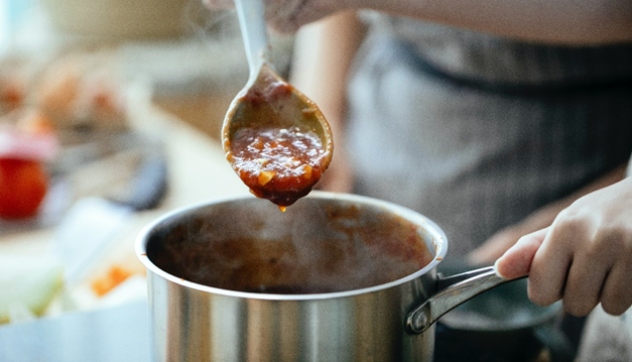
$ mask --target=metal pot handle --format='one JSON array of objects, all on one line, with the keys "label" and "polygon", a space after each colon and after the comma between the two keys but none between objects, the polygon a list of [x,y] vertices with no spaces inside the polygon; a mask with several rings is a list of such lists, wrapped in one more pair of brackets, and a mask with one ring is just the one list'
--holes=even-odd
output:
[{"label": "metal pot handle", "polygon": [[524,278],[526,276],[514,279],[505,279],[497,275],[493,266],[457,274],[446,278],[440,278],[437,285],[439,292],[429,298],[422,304],[411,311],[408,315],[406,321],[406,329],[408,333],[415,334],[419,334],[425,331],[442,316],[454,308],[474,297],[486,291],[494,288],[505,283]]}]

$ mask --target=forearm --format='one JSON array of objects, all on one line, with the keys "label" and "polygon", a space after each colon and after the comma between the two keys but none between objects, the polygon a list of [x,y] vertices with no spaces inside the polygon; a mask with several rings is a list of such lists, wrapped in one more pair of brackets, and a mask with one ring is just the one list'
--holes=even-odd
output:
[{"label": "forearm", "polygon": [[334,138],[334,156],[329,168],[319,183],[318,187],[330,191],[347,192],[351,191],[352,183],[352,177],[344,144],[344,130],[343,123],[346,115],[347,103],[346,90],[350,69],[357,50],[363,38],[364,28],[356,17],[354,11],[341,13],[305,27],[297,34],[297,38],[291,78],[292,84],[302,91],[318,105],[330,124]]},{"label": "forearm", "polygon": [[632,41],[632,1],[628,0],[492,0],[480,1],[452,0],[410,0],[394,1],[372,0],[357,0],[360,6],[377,10],[470,29],[523,40],[549,43],[582,44],[600,44]]},{"label": "forearm", "polygon": [[335,123],[342,117],[346,108],[346,87],[349,70],[357,49],[362,39],[363,29],[354,12],[349,10],[301,28],[297,36],[290,82],[318,104],[325,116]]},{"label": "forearm", "polygon": [[[623,42],[632,42],[632,1],[626,0],[437,0],[267,0],[267,16],[270,23],[279,30],[286,32],[294,31],[304,25],[345,9],[371,9],[433,22],[485,32],[526,41],[574,45],[593,45]],[[232,0],[203,0],[210,8],[224,8],[232,4]]]}]

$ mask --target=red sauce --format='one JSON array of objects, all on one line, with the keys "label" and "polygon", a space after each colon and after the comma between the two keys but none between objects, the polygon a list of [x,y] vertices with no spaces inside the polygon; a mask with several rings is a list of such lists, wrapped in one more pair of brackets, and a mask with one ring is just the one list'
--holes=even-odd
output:
[{"label": "red sauce", "polygon": [[[433,261],[434,253],[414,223],[396,214],[354,205],[336,204],[328,205],[327,200],[315,201],[295,206],[297,211],[284,215],[267,215],[267,208],[255,208],[252,213],[245,214],[246,207],[229,210],[219,209],[209,214],[190,214],[170,225],[167,229],[152,236],[147,245],[147,256],[156,266],[170,274],[188,281],[223,289],[252,292],[280,294],[304,294],[336,292],[374,286],[394,281],[416,272]],[[233,220],[239,227],[227,231],[223,220]]]},{"label": "red sauce", "polygon": [[284,128],[279,129],[275,128],[265,127],[261,128],[245,128],[238,130],[235,134],[231,144],[232,153],[228,156],[233,168],[244,182],[256,196],[268,199],[283,208],[290,205],[310,192],[313,186],[320,178],[322,173],[321,164],[325,152],[318,136],[311,132],[303,132],[298,127]]},{"label": "red sauce", "polygon": [[328,138],[329,127],[323,119],[316,105],[271,70],[261,71],[256,81],[236,103],[228,117],[231,121],[223,130],[224,147],[227,152],[227,158],[238,175],[255,196],[268,199],[279,206],[282,211],[298,199],[308,194],[326,169],[330,160],[333,147]]}]

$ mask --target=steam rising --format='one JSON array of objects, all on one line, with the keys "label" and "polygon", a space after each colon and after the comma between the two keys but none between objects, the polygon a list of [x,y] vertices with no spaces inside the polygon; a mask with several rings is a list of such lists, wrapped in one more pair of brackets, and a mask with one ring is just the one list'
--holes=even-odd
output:
[{"label": "steam rising", "polygon": [[432,256],[414,224],[400,217],[376,208],[368,208],[352,203],[332,204],[322,199],[302,199],[283,214],[273,205],[263,200],[247,198],[236,202],[213,205],[196,214],[167,225],[154,234],[148,244],[148,256],[157,266],[174,275],[197,283],[230,290],[292,294],[322,293],[364,288],[393,281],[415,272],[429,263]]}]

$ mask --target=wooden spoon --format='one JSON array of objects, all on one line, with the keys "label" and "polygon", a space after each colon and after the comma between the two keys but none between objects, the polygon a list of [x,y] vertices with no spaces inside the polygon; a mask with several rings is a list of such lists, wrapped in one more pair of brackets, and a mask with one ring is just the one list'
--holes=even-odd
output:
[{"label": "wooden spoon", "polygon": [[330,163],[333,152],[333,139],[329,125],[316,104],[288,83],[274,71],[266,56],[268,48],[263,4],[261,0],[236,0],[235,2],[251,74],[246,86],[240,91],[232,102],[223,123],[222,140],[227,159],[237,174],[256,196],[265,198],[280,206],[282,210],[310,192]]}]

